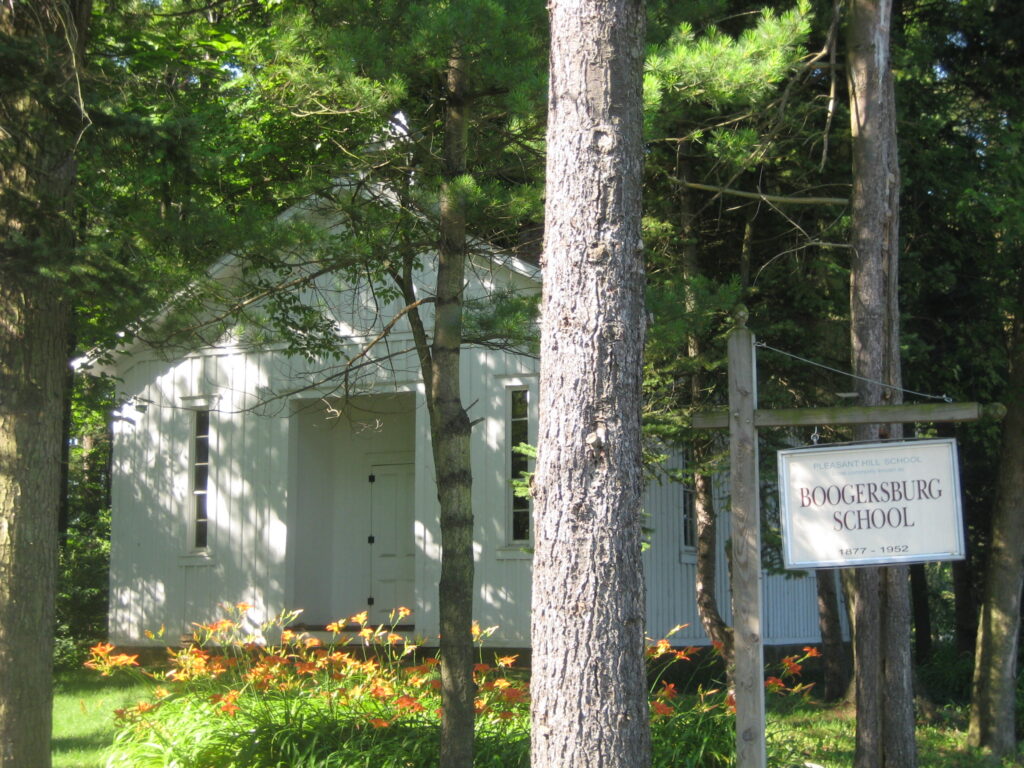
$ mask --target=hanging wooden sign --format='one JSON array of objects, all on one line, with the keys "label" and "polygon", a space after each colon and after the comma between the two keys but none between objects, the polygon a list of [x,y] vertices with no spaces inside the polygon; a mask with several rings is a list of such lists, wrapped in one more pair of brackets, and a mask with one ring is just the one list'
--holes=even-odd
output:
[{"label": "hanging wooden sign", "polygon": [[963,559],[964,549],[961,497],[955,439],[937,439],[792,449],[778,452],[783,558],[788,569],[805,569],[905,563]]}]

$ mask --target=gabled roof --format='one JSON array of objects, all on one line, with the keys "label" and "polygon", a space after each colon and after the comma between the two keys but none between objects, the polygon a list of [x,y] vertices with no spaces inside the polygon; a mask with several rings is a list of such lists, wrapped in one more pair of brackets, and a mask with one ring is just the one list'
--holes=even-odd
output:
[{"label": "gabled roof", "polygon": [[[199,283],[195,281],[166,302],[153,316],[139,321],[119,336],[130,339],[111,350],[95,350],[73,362],[73,369],[95,375],[117,375],[122,369],[122,363],[143,349],[150,350],[154,347],[137,335],[143,327],[155,327],[171,316],[187,297],[200,288]],[[483,284],[490,282],[486,276],[503,270],[533,283],[539,291],[541,280],[541,269],[508,249],[501,249],[480,238],[468,237],[467,242],[467,272],[472,274]],[[286,222],[298,217],[322,220],[324,227],[345,226],[334,217],[320,213],[328,206],[328,196],[311,195],[283,211],[277,217],[277,221]],[[206,271],[206,276],[216,282],[228,283],[240,277],[246,257],[245,252],[227,252],[212,263]],[[371,202],[398,208],[399,202],[396,196],[379,186],[375,188],[363,183],[338,183],[331,192],[350,189]],[[352,329],[338,329],[342,337],[353,337]],[[178,346],[171,358],[184,353],[184,346]],[[209,344],[195,344],[195,350],[201,349]]]}]

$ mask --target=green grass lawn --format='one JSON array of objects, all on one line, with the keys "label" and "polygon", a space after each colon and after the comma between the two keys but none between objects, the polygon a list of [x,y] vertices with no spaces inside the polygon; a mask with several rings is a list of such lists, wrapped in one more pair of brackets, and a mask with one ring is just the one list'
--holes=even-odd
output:
[{"label": "green grass lawn", "polygon": [[[803,760],[829,768],[846,768],[853,764],[855,744],[855,720],[852,705],[829,706],[811,701],[768,713],[769,728],[779,734],[778,739],[796,749]],[[938,708],[933,711],[925,723],[919,719],[916,731],[918,754],[918,765],[922,768],[1004,768],[1018,763],[1001,763],[975,750],[969,750],[966,745],[967,715],[963,708]]]},{"label": "green grass lawn", "polygon": [[145,686],[123,678],[119,680],[104,678],[93,672],[84,670],[58,674],[54,692],[54,720],[52,750],[54,768],[100,768],[104,763],[104,751],[111,743],[113,736],[114,710],[146,697],[148,692]]},{"label": "green grass lawn", "polygon": [[[146,699],[149,692],[147,686],[125,679],[110,679],[84,671],[59,674],[55,690],[53,754],[54,768],[103,768],[105,751],[113,737],[113,710]],[[828,768],[846,768],[853,763],[854,737],[853,711],[847,706],[828,706],[794,701],[769,710],[769,729],[785,748],[780,751],[785,753],[792,766],[801,766],[806,761]],[[917,734],[919,765],[923,768],[1006,768],[980,754],[966,749],[966,717],[960,709],[938,709],[926,723],[919,724]]]}]

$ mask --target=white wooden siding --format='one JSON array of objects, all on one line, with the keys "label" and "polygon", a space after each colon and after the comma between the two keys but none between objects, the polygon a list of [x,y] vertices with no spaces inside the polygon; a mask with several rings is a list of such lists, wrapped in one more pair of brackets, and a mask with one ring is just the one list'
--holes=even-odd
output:
[{"label": "white wooden siding", "polygon": [[[249,602],[252,627],[308,597],[311,604],[331,605],[330,578],[317,580],[315,568],[296,568],[298,560],[331,561],[334,518],[318,520],[316,529],[302,528],[310,507],[324,504],[328,491],[310,481],[331,474],[329,439],[318,442],[300,406],[339,394],[344,378],[309,388],[322,374],[322,367],[272,351],[230,347],[194,353],[167,363],[139,349],[120,365],[121,389],[133,401],[115,424],[110,629],[114,642],[145,644],[144,630],[166,626],[169,640],[218,615],[218,603]],[[539,364],[532,358],[494,350],[468,349],[463,351],[462,394],[472,420],[472,457],[476,571],[475,614],[482,627],[497,626],[492,646],[528,646],[532,557],[508,543],[507,518],[506,388],[509,384],[535,386]],[[414,459],[416,589],[413,622],[429,644],[437,641],[437,586],[440,575],[440,530],[427,413],[415,355],[406,352],[348,378],[349,395],[408,392],[415,402],[414,427],[408,448]],[[674,637],[679,644],[706,643],[694,602],[694,554],[683,546],[681,488],[673,482],[649,487],[643,501],[653,533],[644,561],[648,590],[648,634],[656,638],[678,624],[689,625]],[[812,642],[818,638],[813,579],[764,578],[766,643]],[[211,402],[210,553],[198,555],[189,551],[191,413],[187,406],[203,396]],[[497,287],[537,290],[522,274],[480,263],[474,265],[466,295],[481,296]],[[335,315],[344,326],[382,327],[373,295],[364,288],[347,306],[339,297]],[[715,494],[720,514],[718,594],[723,615],[730,615],[725,543],[729,535],[722,488]],[[386,343],[392,352],[412,346],[407,327],[400,322]],[[342,297],[334,285],[320,296]]]}]

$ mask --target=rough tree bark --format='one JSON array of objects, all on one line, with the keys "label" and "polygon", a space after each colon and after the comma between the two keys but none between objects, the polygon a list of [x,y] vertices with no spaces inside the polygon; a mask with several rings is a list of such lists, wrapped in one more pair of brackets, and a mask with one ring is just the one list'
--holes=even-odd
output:
[{"label": "rough tree bark", "polygon": [[644,588],[641,561],[641,360],[645,325],[640,223],[642,164],[642,80],[644,9],[641,0],[552,0],[547,169],[538,460],[535,481],[536,536],[533,569],[532,640],[532,765],[548,768],[641,768],[651,761],[644,663]]},{"label": "rough tree bark", "polygon": [[455,49],[448,61],[444,137],[444,177],[440,197],[440,232],[434,304],[434,333],[431,339],[422,317],[413,277],[418,250],[404,243],[400,267],[392,266],[389,273],[407,303],[408,318],[423,379],[430,424],[432,452],[440,511],[441,573],[438,589],[442,696],[443,705],[439,768],[472,768],[476,688],[473,678],[472,606],[474,585],[472,483],[470,452],[471,422],[461,400],[460,371],[466,250],[466,222],[465,199],[456,180],[465,173],[469,114],[467,61]]},{"label": "rough tree bark", "polygon": [[70,263],[74,243],[68,215],[75,176],[74,151],[85,121],[76,86],[90,2],[5,2],[0,5],[0,68],[5,74],[0,93],[0,766],[46,768],[50,765],[53,630],[62,437],[70,316],[66,285],[46,272],[47,268],[58,271]]},{"label": "rough tree bark", "polygon": [[439,591],[441,671],[443,712],[440,757],[440,768],[471,768],[473,761],[473,742],[475,686],[472,679],[473,649],[471,632],[474,572],[473,549],[473,513],[471,504],[470,421],[462,403],[460,388],[460,362],[466,246],[465,200],[455,180],[466,172],[468,116],[466,61],[456,49],[448,62],[444,146],[445,181],[441,196],[441,232],[437,280],[431,378],[428,403],[440,514],[442,557]]},{"label": "rough tree bark", "polygon": [[1021,615],[1020,595],[1024,576],[1024,538],[1019,533],[1024,521],[1024,407],[1024,276],[1022,274],[1016,315],[1011,338],[1010,374],[1005,402],[1007,413],[1003,426],[1002,445],[992,524],[992,541],[984,584],[977,639],[968,738],[970,746],[987,748],[1000,757],[1011,757],[1017,752],[1016,711],[1015,701],[1019,635]]},{"label": "rough tree bark", "polygon": [[819,625],[822,641],[825,670],[822,697],[825,701],[835,701],[846,695],[850,677],[849,670],[849,654],[842,637],[838,594],[835,571],[822,569],[815,572]]},{"label": "rough tree bark", "polygon": [[[899,403],[900,382],[898,288],[899,207],[899,179],[894,96],[889,43],[891,0],[851,0],[847,32],[847,66],[849,83],[853,164],[851,288],[850,296],[852,361],[863,406]],[[854,768],[913,768],[916,764],[913,691],[910,658],[909,571],[904,567],[858,568],[854,580],[853,607],[856,679],[857,739]],[[867,440],[896,435],[894,429],[872,426],[855,429],[855,439]]]}]

